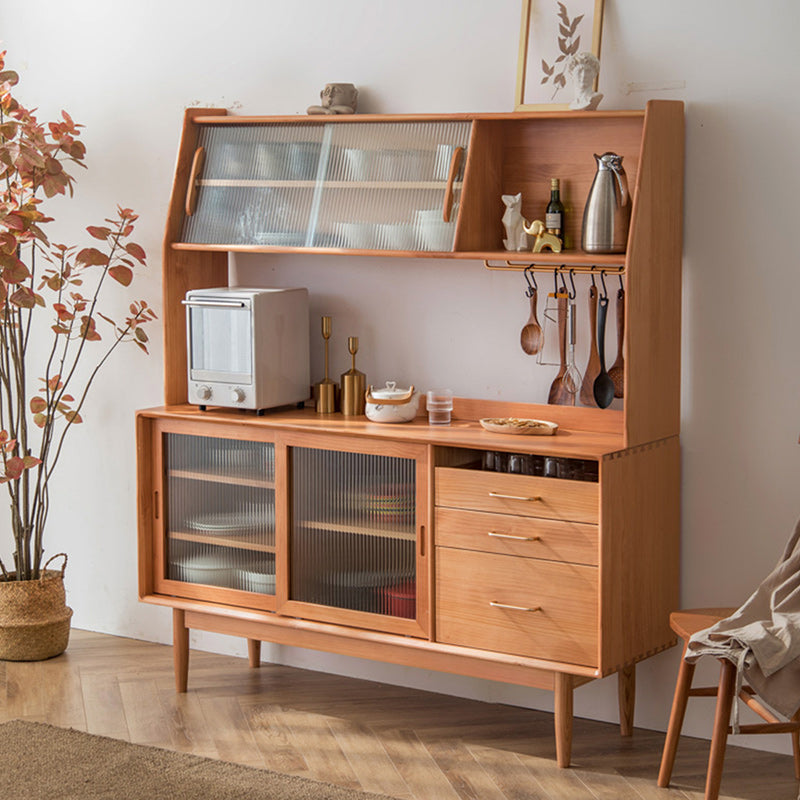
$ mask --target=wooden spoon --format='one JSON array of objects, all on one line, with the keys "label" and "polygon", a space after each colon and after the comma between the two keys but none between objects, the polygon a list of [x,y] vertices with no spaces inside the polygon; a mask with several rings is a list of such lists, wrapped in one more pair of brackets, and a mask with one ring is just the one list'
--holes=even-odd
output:
[{"label": "wooden spoon", "polygon": [[620,398],[624,397],[624,365],[623,346],[625,322],[624,300],[625,296],[624,288],[619,288],[617,295],[616,309],[617,315],[617,354],[615,362],[608,371],[609,376],[614,384],[614,397]]},{"label": "wooden spoon", "polygon": [[530,298],[530,315],[528,321],[521,330],[520,339],[521,346],[524,352],[529,355],[535,355],[540,351],[543,341],[543,332],[537,318],[537,289],[531,288],[529,296]]},{"label": "wooden spoon", "polygon": [[567,348],[566,339],[568,294],[558,294],[557,306],[560,358],[560,366],[559,371],[550,388],[548,399],[548,404],[575,405],[575,394],[568,391],[563,381],[567,370]]},{"label": "wooden spoon", "polygon": [[581,403],[586,406],[597,406],[593,392],[594,383],[600,372],[600,361],[597,343],[597,315],[598,293],[597,286],[591,285],[589,292],[589,312],[591,337],[589,361],[585,370],[579,397]]}]

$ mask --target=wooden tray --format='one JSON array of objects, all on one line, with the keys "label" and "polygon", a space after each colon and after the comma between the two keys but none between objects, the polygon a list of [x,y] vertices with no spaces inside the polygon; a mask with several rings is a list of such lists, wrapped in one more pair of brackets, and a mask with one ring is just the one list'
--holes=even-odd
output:
[{"label": "wooden tray", "polygon": [[503,418],[486,418],[480,419],[480,423],[483,428],[494,433],[521,435],[555,435],[558,430],[558,424],[549,421],[511,417]]}]

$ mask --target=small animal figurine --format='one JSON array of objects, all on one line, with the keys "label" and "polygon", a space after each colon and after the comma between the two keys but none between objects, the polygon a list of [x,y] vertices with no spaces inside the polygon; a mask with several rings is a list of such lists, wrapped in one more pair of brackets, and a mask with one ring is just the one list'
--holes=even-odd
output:
[{"label": "small animal figurine", "polygon": [[562,248],[562,242],[556,235],[546,231],[544,224],[541,220],[534,220],[530,225],[526,225],[524,229],[527,234],[535,237],[532,252],[536,253],[540,252],[546,248],[555,253],[561,252]]},{"label": "small animal figurine", "polygon": [[526,221],[521,213],[521,203],[522,195],[519,193],[515,195],[503,195],[502,200],[506,207],[502,220],[506,233],[506,238],[503,242],[505,249],[511,251],[524,251],[529,249],[530,241],[525,228]]},{"label": "small animal figurine", "polygon": [[353,84],[345,83],[331,83],[326,85],[320,94],[321,100],[321,105],[313,105],[307,108],[307,114],[324,114],[328,115],[339,114],[354,114],[357,108],[358,90]]}]

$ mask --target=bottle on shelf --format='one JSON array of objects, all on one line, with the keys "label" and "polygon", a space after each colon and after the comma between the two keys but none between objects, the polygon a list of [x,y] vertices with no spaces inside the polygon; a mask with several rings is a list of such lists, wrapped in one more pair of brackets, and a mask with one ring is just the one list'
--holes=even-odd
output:
[{"label": "bottle on shelf", "polygon": [[564,228],[564,206],[560,198],[560,183],[558,178],[551,178],[551,191],[550,200],[546,208],[545,226],[548,233],[551,233],[559,237],[563,243],[564,236],[563,232]]}]

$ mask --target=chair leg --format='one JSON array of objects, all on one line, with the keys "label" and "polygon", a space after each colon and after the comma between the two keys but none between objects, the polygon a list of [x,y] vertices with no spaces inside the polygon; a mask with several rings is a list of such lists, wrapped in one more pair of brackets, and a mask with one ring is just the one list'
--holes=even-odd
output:
[{"label": "chair leg", "polygon": [[681,659],[670,717],[657,784],[663,788],[669,785],[688,700],[690,690],[695,669],[695,665],[684,661],[685,647]]},{"label": "chair leg", "polygon": [[[792,739],[793,751],[794,758],[795,778],[800,781],[800,731],[793,731],[791,735]],[[800,709],[792,716],[792,721],[800,721]]]},{"label": "chair leg", "polygon": [[705,792],[705,800],[717,800],[719,794],[732,705],[734,699],[736,668],[734,664],[726,659],[722,659],[713,733],[712,737]]}]

